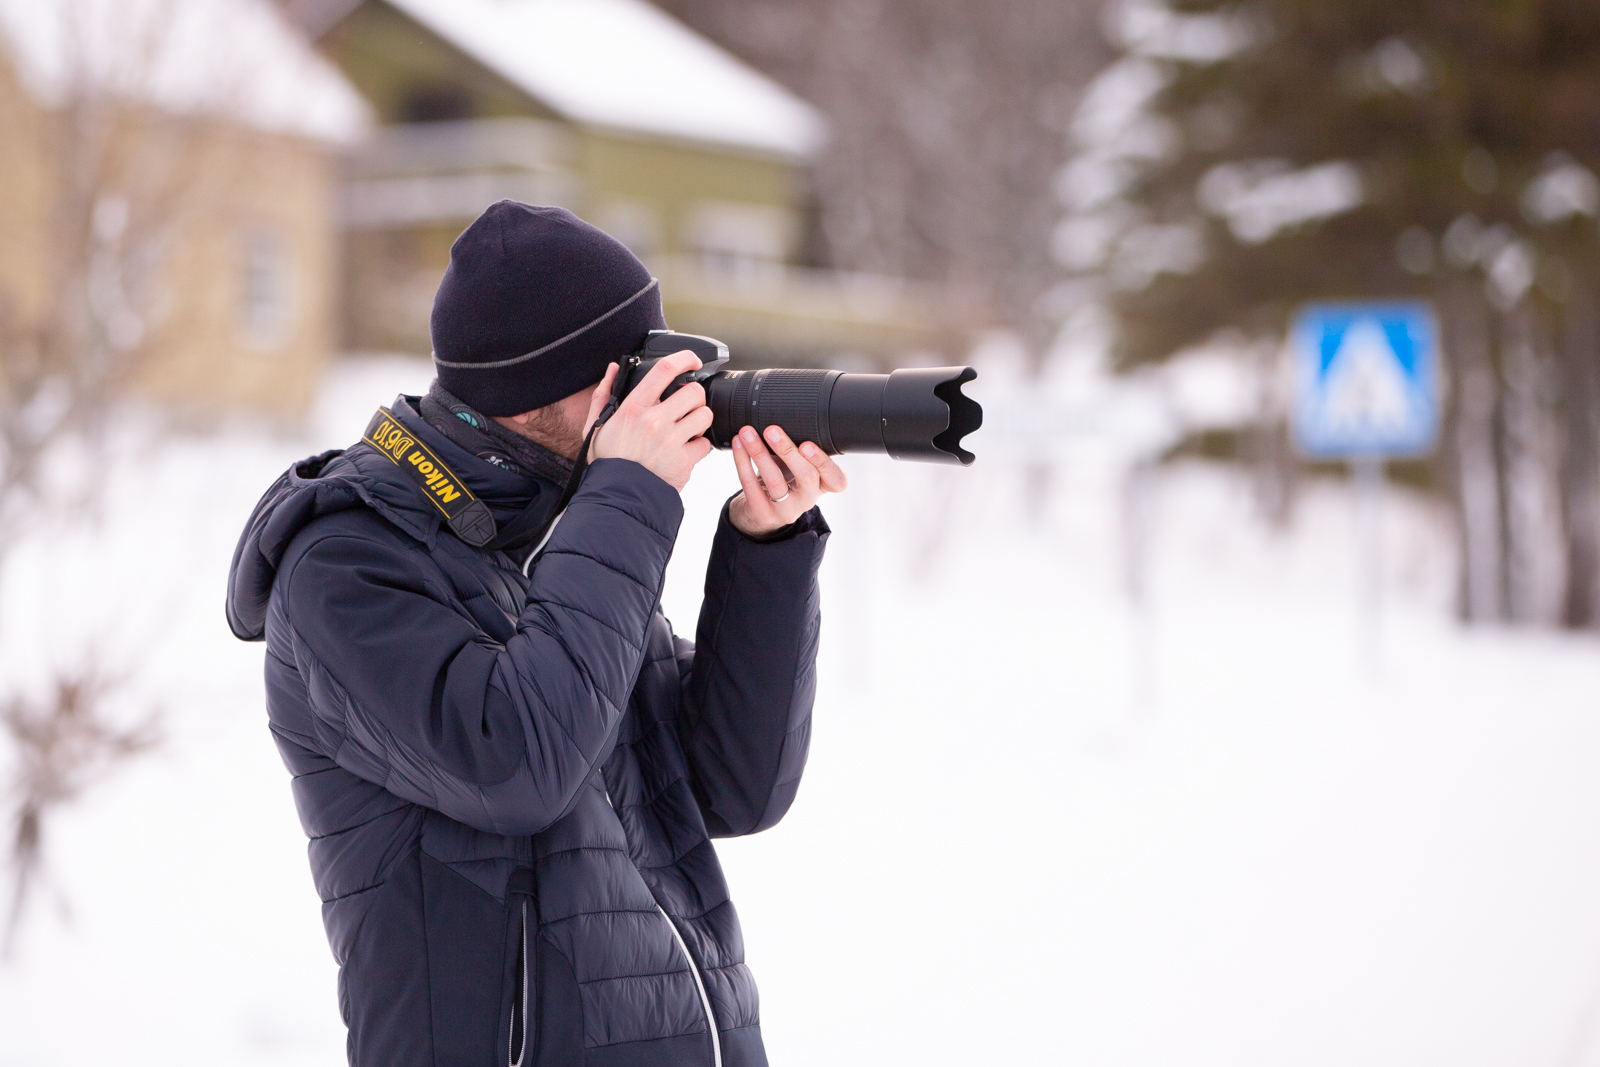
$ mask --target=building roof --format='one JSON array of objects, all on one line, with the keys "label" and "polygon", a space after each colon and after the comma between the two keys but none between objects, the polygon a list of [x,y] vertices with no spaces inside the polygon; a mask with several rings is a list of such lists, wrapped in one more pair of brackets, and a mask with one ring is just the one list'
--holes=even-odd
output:
[{"label": "building roof", "polygon": [[824,122],[814,108],[643,0],[385,0],[564,117],[576,122],[636,133],[705,142],[797,158],[808,156],[824,137]]},{"label": "building roof", "polygon": [[262,129],[337,143],[353,142],[370,123],[370,108],[334,65],[317,53],[267,0],[0,0],[0,47],[10,59],[27,91],[46,106],[60,106],[75,87],[87,83],[97,90],[148,103],[174,113],[218,115]]}]

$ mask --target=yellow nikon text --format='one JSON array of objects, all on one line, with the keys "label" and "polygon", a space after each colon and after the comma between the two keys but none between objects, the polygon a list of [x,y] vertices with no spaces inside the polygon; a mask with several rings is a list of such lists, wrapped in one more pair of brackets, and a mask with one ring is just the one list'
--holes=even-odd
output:
[{"label": "yellow nikon text", "polygon": [[428,487],[446,503],[454,501],[461,493],[440,470],[428,459],[424,453],[419,450],[405,458],[424,476]]}]

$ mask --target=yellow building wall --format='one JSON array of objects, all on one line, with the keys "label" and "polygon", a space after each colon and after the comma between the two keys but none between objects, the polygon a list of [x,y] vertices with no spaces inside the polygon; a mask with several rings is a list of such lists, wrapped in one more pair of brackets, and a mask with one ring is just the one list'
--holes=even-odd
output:
[{"label": "yellow building wall", "polygon": [[[184,406],[217,404],[291,416],[306,411],[337,344],[338,248],[334,210],[335,166],[325,147],[299,138],[230,129],[213,129],[194,150],[205,155],[210,177],[198,191],[199,209],[181,221],[164,274],[168,312],[152,332],[152,357],[139,383],[149,394]],[[264,288],[278,294],[281,309],[267,329],[251,321],[252,262],[257,256],[269,261],[275,279]]]},{"label": "yellow building wall", "polygon": [[[40,108],[0,61],[0,344],[9,345],[8,360],[33,343],[45,343],[52,359],[74,359],[76,338],[107,331],[82,321],[81,305],[67,302],[82,289],[93,228],[93,202],[127,203],[125,245],[156,249],[158,253],[128,269],[125,289],[143,292],[126,304],[145,329],[123,356],[130,373],[129,389],[168,405],[213,411],[252,409],[291,418],[306,411],[335,348],[338,234],[334,213],[335,167],[327,147],[298,138],[124,110],[94,145],[99,181],[81,206],[66,202],[69,114]],[[282,313],[272,331],[251,331],[243,313],[252,247],[264,241],[276,248]]]},{"label": "yellow building wall", "polygon": [[35,327],[47,306],[51,282],[47,249],[50,196],[49,123],[46,115],[25,92],[7,62],[0,55],[0,343],[9,343],[6,338]]}]

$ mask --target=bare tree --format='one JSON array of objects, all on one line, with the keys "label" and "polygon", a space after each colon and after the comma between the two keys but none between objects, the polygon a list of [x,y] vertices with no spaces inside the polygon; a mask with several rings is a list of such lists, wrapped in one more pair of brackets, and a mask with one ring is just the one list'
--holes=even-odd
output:
[{"label": "bare tree", "polygon": [[30,894],[42,877],[44,820],[49,812],[71,803],[124,761],[155,746],[160,738],[157,713],[150,712],[129,728],[119,728],[105,719],[104,702],[118,687],[115,680],[85,672],[56,678],[37,702],[20,693],[8,694],[0,704],[0,726],[17,751],[18,761],[8,800],[13,806],[11,850],[12,892],[0,941],[0,958],[11,957]]},{"label": "bare tree", "polygon": [[152,106],[146,88],[161,60],[164,24],[170,24],[177,0],[129,7],[117,21],[122,41],[114,73],[102,53],[110,31],[103,6],[72,2],[54,5],[58,22],[51,37],[56,99],[43,104],[19,95],[0,111],[7,147],[40,170],[42,231],[28,247],[40,257],[33,269],[46,281],[43,299],[29,300],[14,292],[0,292],[0,524],[0,563],[30,517],[87,502],[83,494],[61,494],[48,463],[67,441],[99,448],[112,406],[158,355],[155,332],[162,315],[161,266],[186,213],[195,210],[196,121],[171,117]]},{"label": "bare tree", "polygon": [[942,282],[969,322],[1014,330],[1037,356],[1061,321],[1048,299],[1060,275],[1050,256],[1050,238],[1059,210],[1051,184],[1066,155],[1063,134],[1082,88],[1109,58],[1109,46],[1100,30],[1100,0],[996,0],[982,5],[963,0],[656,0],[662,6],[815,103],[830,120],[831,136],[813,171],[822,258],[840,266]]},{"label": "bare tree", "polygon": [[[92,520],[102,500],[107,451],[122,405],[163,354],[169,260],[188,234],[211,218],[239,160],[223,119],[231,87],[217,84],[203,113],[175,111],[159,99],[158,82],[172,74],[172,42],[184,22],[186,0],[151,0],[123,5],[61,0],[29,12],[35,19],[54,19],[36,46],[49,52],[32,58],[50,74],[44,98],[24,90],[22,80],[0,81],[0,138],[11,166],[37,194],[16,245],[30,258],[25,272],[0,276],[0,604],[21,542]],[[105,638],[84,635],[81,647],[63,650],[49,679],[0,678],[0,752],[9,757],[0,789],[9,808],[11,893],[3,939],[9,956],[42,866],[46,826],[53,812],[76,799],[159,738],[153,711],[128,717],[114,699],[128,679],[107,672]]]},{"label": "bare tree", "polygon": [[1562,374],[1561,390],[1565,439],[1560,472],[1567,553],[1567,578],[1562,622],[1568,628],[1587,629],[1600,625],[1600,366],[1600,320],[1592,290],[1583,288],[1574,293],[1569,303],[1563,336],[1559,339]]}]

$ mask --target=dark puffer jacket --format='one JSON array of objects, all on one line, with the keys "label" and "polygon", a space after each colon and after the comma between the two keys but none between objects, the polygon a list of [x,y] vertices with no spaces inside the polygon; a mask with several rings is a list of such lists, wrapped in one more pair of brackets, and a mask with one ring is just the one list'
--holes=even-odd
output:
[{"label": "dark puffer jacket", "polygon": [[[775,824],[793,800],[807,752],[819,618],[816,575],[828,529],[814,510],[784,540],[757,544],[721,521],[711,557],[695,645],[674,636],[657,605],[682,512],[677,492],[635,462],[608,459],[594,463],[529,579],[507,555],[468,547],[387,457],[366,443],[299,462],[267,491],[241,539],[230,580],[227,617],[239,638],[265,641],[269,725],[289,770],[335,959],[352,1063],[366,1067],[533,1064],[543,1067],[765,1064],[755,990],[711,837],[752,833]],[[476,459],[427,425],[407,402],[396,413],[504,521],[535,496],[556,490]]]}]

